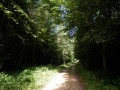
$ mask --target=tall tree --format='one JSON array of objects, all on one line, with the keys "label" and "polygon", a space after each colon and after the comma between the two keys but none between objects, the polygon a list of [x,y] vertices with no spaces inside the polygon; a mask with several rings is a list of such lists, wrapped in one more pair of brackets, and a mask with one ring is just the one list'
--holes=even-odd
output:
[{"label": "tall tree", "polygon": [[[104,71],[109,70],[113,70],[111,69],[117,70],[120,68],[118,64],[116,63],[120,62],[115,58],[119,56],[117,56],[120,51],[119,47],[119,39],[120,41],[119,35],[120,33],[118,27],[119,29],[119,16],[120,18],[119,11],[120,7],[119,6],[120,3],[119,0],[114,1],[108,0],[107,1],[103,0],[75,0],[77,1],[70,0],[70,2],[68,2],[66,6],[68,15],[67,14],[66,21],[66,22],[69,28],[74,28],[75,26],[78,28],[76,36],[75,54],[78,59],[82,62],[84,66],[91,68],[97,68],[101,69],[101,67]],[[113,67],[114,65],[114,69]]]},{"label": "tall tree", "polygon": [[49,64],[53,64],[57,65],[61,63],[62,63],[62,54],[60,50],[58,48],[55,37],[57,36],[53,33],[52,26],[51,22],[53,17],[52,18],[51,9],[56,5],[53,2],[48,0],[47,2],[43,0],[33,0],[35,1],[29,0],[26,1],[22,0],[17,2],[16,0],[2,0],[0,3],[0,16],[2,19],[0,22],[0,47],[0,68],[7,69],[14,69],[21,68],[27,66],[34,65]]}]

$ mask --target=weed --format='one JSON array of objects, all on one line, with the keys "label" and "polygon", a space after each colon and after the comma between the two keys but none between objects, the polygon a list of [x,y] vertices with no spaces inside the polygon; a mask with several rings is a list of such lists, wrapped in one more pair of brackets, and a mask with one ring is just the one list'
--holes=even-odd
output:
[{"label": "weed", "polygon": [[120,79],[116,79],[118,80],[115,79],[111,79],[109,76],[109,79],[104,77],[105,76],[101,76],[105,78],[103,78],[99,77],[97,72],[90,71],[84,68],[79,64],[76,64],[75,68],[76,72],[77,73],[83,78],[86,88],[86,90],[120,90],[120,86],[119,88],[120,83]]},{"label": "weed", "polygon": [[12,72],[12,74],[10,74],[3,72],[0,73],[0,90],[40,90],[52,77],[56,72],[57,74],[57,70],[52,68],[52,66],[48,65],[50,66],[46,66],[34,67],[26,69],[21,72]]}]

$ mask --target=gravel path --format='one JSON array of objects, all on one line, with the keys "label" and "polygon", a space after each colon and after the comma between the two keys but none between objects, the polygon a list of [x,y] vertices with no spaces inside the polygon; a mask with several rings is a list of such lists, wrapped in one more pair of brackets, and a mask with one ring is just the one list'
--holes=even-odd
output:
[{"label": "gravel path", "polygon": [[85,90],[83,82],[83,80],[79,78],[81,77],[77,77],[79,76],[75,74],[73,70],[72,69],[72,73],[71,70],[65,70],[55,75],[51,80],[52,81],[48,81],[50,82],[41,90]]}]

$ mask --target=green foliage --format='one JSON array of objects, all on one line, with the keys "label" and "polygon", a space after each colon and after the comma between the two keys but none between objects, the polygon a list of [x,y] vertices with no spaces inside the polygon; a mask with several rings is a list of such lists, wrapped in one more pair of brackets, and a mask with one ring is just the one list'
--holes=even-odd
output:
[{"label": "green foliage", "polygon": [[120,86],[120,81],[119,83],[120,79],[120,78],[114,78],[107,76],[103,76],[101,72],[97,71],[99,72],[96,72],[90,71],[84,68],[79,64],[76,64],[75,67],[76,73],[80,75],[80,78],[81,76],[83,80],[84,78],[84,83],[85,85],[87,90],[119,90],[120,89],[119,84]]},{"label": "green foliage", "polygon": [[[68,36],[68,33],[63,31],[64,30],[60,30],[57,34],[57,42],[59,46],[59,47],[62,51],[64,63],[65,64],[69,62],[73,62],[74,60],[74,51],[73,53],[74,47],[74,38],[71,38],[71,40]],[[59,26],[59,28],[61,27],[63,26]]]},{"label": "green foliage", "polygon": [[55,68],[54,70],[52,66],[42,66],[40,67],[34,67],[26,69],[21,72],[16,72],[8,74],[4,72],[1,72],[0,75],[1,79],[0,77],[0,90],[31,90],[35,89],[37,90],[43,88],[43,86],[47,84],[47,83],[52,77],[54,75],[58,72],[57,71]]},{"label": "green foliage", "polygon": [[2,2],[0,4],[0,10],[1,16],[0,14],[1,19],[0,24],[0,67],[4,70],[8,69],[12,70],[13,69],[17,69],[33,65],[52,64],[57,65],[62,63],[62,53],[57,45],[56,40],[56,36],[53,32],[52,29],[53,29],[52,15],[50,11],[55,5],[55,3],[49,2],[49,3],[42,1],[35,0],[33,1],[26,1],[22,0],[17,2],[16,0],[12,0],[6,1],[8,0],[2,0]]},{"label": "green foliage", "polygon": [[[73,2],[72,0],[66,4],[67,15],[66,16],[66,20],[68,31],[70,28],[74,28],[75,26],[78,28],[76,36],[75,49],[75,54],[76,58],[80,60],[83,65],[89,68],[98,69],[103,69],[103,71],[110,71],[114,70],[119,72],[120,67],[119,66],[117,63],[119,63],[118,54],[120,51],[119,46],[120,36],[119,38],[120,33],[119,29],[118,29],[120,25],[119,20],[120,15],[118,13],[120,12],[118,9],[120,8],[119,5],[119,1],[115,1],[93,0],[77,0]],[[114,51],[115,53],[115,54],[113,53]],[[115,18],[114,16],[115,14]],[[113,63],[114,61],[114,65]]]}]

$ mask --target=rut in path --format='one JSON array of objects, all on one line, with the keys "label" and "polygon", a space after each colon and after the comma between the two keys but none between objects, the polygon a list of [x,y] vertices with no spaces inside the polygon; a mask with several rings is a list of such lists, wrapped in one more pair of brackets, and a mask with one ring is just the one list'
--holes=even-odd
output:
[{"label": "rut in path", "polygon": [[47,86],[46,86],[41,90],[85,90],[85,88],[82,80],[79,76],[78,78],[78,75],[74,73],[74,69],[70,70],[72,69],[68,69],[64,70],[53,77],[51,81],[49,82]]}]

